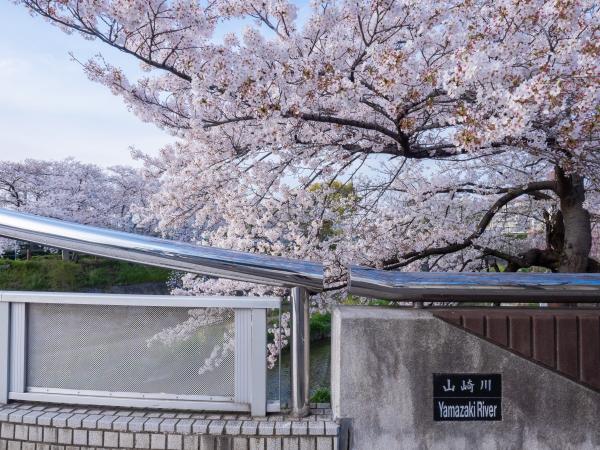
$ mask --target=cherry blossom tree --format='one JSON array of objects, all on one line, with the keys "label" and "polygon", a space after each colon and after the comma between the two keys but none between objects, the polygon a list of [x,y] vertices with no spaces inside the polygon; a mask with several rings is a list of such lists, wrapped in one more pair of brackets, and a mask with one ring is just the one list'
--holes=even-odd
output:
[{"label": "cherry blossom tree", "polygon": [[[212,245],[326,261],[333,288],[343,283],[343,264],[354,262],[390,269],[480,270],[499,260],[509,271],[536,266],[559,272],[598,271],[598,263],[591,255],[594,224],[598,217],[599,129],[599,4],[594,0],[313,1],[305,18],[300,21],[296,4],[287,1],[219,0],[15,0],[65,31],[103,42],[137,59],[148,74],[135,80],[100,56],[82,64],[89,77],[123,98],[134,113],[179,137],[178,142],[163,149],[157,158],[137,154],[145,161],[147,173],[160,182],[162,190],[152,198],[149,217],[156,218],[161,231]],[[189,279],[189,288],[200,282],[204,290],[235,290],[239,285],[224,281]],[[246,21],[245,31],[217,38],[220,29],[233,19]],[[339,195],[350,185],[353,195]]]},{"label": "cherry blossom tree", "polygon": [[[140,170],[121,166],[104,169],[92,164],[86,164],[70,159],[57,161],[29,160],[20,162],[0,161],[0,206],[21,211],[85,224],[119,229],[127,231],[147,232],[146,228],[139,229],[136,224],[139,215],[135,209],[147,207],[147,200],[158,186],[151,180],[144,180]],[[12,241],[5,240],[3,248],[14,248]]]},{"label": "cherry blossom tree", "polygon": [[[65,31],[103,42],[137,59],[147,74],[135,80],[100,56],[82,64],[90,79],[103,84],[122,98],[137,116],[172,133],[179,141],[163,149],[158,157],[136,154],[145,164],[146,177],[161,185],[146,207],[133,209],[146,226],[155,226],[166,235],[215,246],[325,261],[331,290],[344,286],[344,266],[352,262],[394,270],[515,270],[534,267],[563,272],[598,271],[599,178],[599,4],[593,0],[546,1],[494,0],[313,1],[307,14],[298,15],[298,5],[288,1],[215,0],[15,0]],[[186,275],[177,293],[266,292],[269,288]],[[152,338],[163,343],[187,336],[202,324],[219,320],[208,311],[190,315],[190,321]],[[287,334],[286,326],[271,329],[276,341],[269,349],[271,364]],[[216,349],[199,371],[211,370],[228,351],[228,345]],[[246,30],[219,38],[221,28],[236,19],[246,23]]]}]

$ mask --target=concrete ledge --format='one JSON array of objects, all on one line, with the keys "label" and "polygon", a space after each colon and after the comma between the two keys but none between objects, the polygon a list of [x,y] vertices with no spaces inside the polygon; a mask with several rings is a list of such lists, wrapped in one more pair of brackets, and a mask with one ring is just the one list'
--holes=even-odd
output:
[{"label": "concrete ledge", "polygon": [[[358,450],[371,449],[499,449],[600,449],[600,394],[435,317],[429,311],[393,308],[340,307],[334,310],[332,326],[332,403],[334,418],[352,420],[351,448]],[[502,377],[502,421],[466,422],[434,422],[433,417],[433,373],[500,373]]]},{"label": "concrete ledge", "polygon": [[111,410],[25,403],[10,403],[0,407],[0,450],[73,450],[87,448],[161,450],[306,450],[337,450],[340,431],[340,425],[331,419],[329,405],[320,404],[313,410],[315,414],[305,419],[297,420],[281,415],[271,415],[264,418],[254,418],[244,415],[183,413],[179,412],[163,412],[129,409]]}]

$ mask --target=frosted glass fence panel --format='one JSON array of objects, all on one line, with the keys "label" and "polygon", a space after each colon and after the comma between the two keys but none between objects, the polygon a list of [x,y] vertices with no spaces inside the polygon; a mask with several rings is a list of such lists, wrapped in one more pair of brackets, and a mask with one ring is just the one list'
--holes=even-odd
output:
[{"label": "frosted glass fence panel", "polygon": [[[9,357],[2,371],[8,374],[8,398],[12,399],[69,403],[227,411],[251,411],[255,416],[266,413],[266,343],[267,309],[279,308],[280,300],[275,298],[146,296],[40,293],[0,293],[0,304],[9,304],[8,314],[10,320]],[[270,404],[268,410],[277,412],[279,404]]]},{"label": "frosted glass fence panel", "polygon": [[[234,350],[232,342],[235,338],[234,312],[230,309],[219,309],[219,315],[215,314],[212,323],[199,326],[194,324],[210,313],[204,308],[190,311],[186,308],[70,305],[31,304],[28,311],[27,332],[27,389],[48,388],[118,392],[161,393],[195,396],[220,396],[233,401],[234,393]],[[210,360],[214,349],[221,358],[219,366],[202,370],[205,361]]]}]

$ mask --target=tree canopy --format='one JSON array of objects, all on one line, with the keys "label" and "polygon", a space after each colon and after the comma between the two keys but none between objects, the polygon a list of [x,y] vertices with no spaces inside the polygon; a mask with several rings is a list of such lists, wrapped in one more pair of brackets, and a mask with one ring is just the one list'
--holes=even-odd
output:
[{"label": "tree canopy", "polygon": [[[491,259],[504,261],[508,270],[539,266],[555,271],[598,271],[593,240],[598,214],[600,95],[598,68],[600,53],[600,6],[593,0],[313,1],[308,17],[299,18],[296,4],[287,1],[217,0],[15,0],[64,30],[99,40],[136,58],[148,74],[136,80],[100,56],[82,64],[90,79],[105,85],[143,119],[169,131],[180,139],[155,157],[137,155],[145,161],[147,174],[159,180],[162,188],[151,200],[148,217],[158,218],[160,230],[212,245],[326,261],[333,286],[343,282],[342,264],[352,262],[391,269],[416,270],[426,261],[430,270],[482,270]],[[233,19],[246,21],[245,32],[217,38],[219,28]],[[351,184],[352,195],[339,196]],[[337,232],[322,233],[325,224]],[[219,289],[234,289],[227,281]]]}]

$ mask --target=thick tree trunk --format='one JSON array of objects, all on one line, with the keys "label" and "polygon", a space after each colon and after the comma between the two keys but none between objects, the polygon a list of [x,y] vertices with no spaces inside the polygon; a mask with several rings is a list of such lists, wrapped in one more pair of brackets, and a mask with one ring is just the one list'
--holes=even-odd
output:
[{"label": "thick tree trunk", "polygon": [[[560,200],[560,208],[563,222],[564,238],[557,271],[564,273],[586,272],[589,268],[589,257],[592,243],[590,214],[583,206],[585,199],[584,178],[576,174],[567,175],[561,168],[555,167],[556,192]],[[554,304],[550,303],[550,307],[576,307],[577,303]]]},{"label": "thick tree trunk", "polygon": [[592,243],[590,214],[583,206],[585,199],[584,178],[576,174],[566,175],[562,169],[557,167],[555,171],[557,186],[557,193],[560,199],[560,205],[564,226],[564,243],[560,258],[558,271],[565,273],[584,272],[588,271],[589,257]]}]

